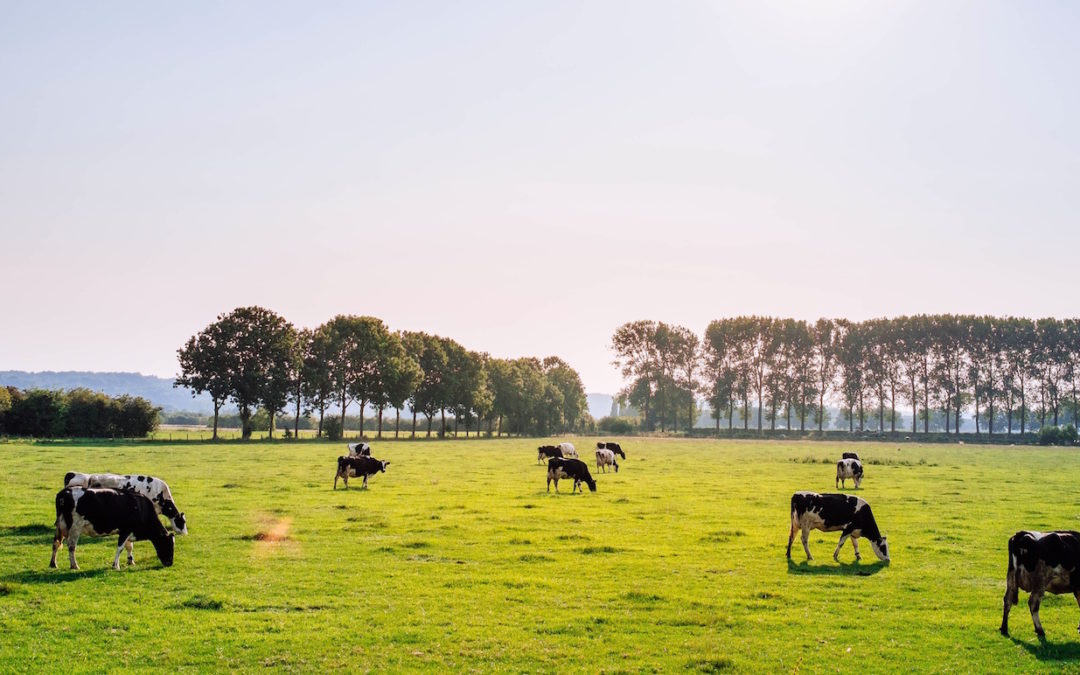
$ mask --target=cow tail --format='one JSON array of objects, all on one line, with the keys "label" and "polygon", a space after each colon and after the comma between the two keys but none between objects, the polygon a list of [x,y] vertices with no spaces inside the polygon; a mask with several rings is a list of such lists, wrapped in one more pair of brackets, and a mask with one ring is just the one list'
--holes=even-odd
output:
[{"label": "cow tail", "polygon": [[1016,540],[1018,536],[1014,535],[1008,542],[1008,554],[1007,575],[1006,579],[1007,583],[1007,588],[1006,593],[1008,601],[1012,605],[1018,604],[1018,586],[1017,571],[1015,562],[1018,554],[1019,545]]}]

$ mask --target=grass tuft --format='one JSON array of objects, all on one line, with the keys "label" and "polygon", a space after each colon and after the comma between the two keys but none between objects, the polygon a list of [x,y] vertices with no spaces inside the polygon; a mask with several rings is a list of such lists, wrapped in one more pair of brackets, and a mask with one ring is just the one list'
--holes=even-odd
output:
[{"label": "grass tuft", "polygon": [[581,549],[581,553],[586,555],[601,554],[610,554],[619,552],[621,549],[611,546],[606,545],[602,546],[588,546]]},{"label": "grass tuft", "polygon": [[182,602],[181,606],[186,608],[204,610],[221,610],[224,606],[224,602],[220,600],[200,595],[196,595]]},{"label": "grass tuft", "polygon": [[729,659],[720,656],[720,658],[698,659],[692,660],[686,664],[686,669],[696,671],[702,673],[717,673],[729,670],[734,668],[734,663]]}]

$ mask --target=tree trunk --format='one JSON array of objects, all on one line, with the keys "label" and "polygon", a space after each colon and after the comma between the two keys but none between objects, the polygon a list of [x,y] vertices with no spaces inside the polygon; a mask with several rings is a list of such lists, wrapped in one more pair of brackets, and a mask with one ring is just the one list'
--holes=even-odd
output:
[{"label": "tree trunk", "polygon": [[297,394],[297,399],[296,414],[294,424],[294,439],[298,439],[299,425],[300,416],[301,408],[301,393],[300,388],[298,385]]},{"label": "tree trunk", "polygon": [[242,438],[244,440],[250,439],[251,435],[250,415],[251,416],[250,410],[245,405],[239,408],[239,414],[241,422]]},{"label": "tree trunk", "polygon": [[446,426],[445,413],[445,409],[440,409],[441,413],[441,428],[440,437],[445,439],[446,433]]},{"label": "tree trunk", "polygon": [[975,376],[973,382],[974,408],[976,428],[976,433],[978,436],[981,432],[980,427],[979,402],[978,371],[975,369]]},{"label": "tree trunk", "polygon": [[325,405],[320,404],[320,407],[317,434],[317,437],[321,438],[322,434],[324,417],[325,411]]},{"label": "tree trunk", "polygon": [[757,429],[760,435],[763,430],[762,421],[762,412],[763,406],[762,393],[762,389],[758,387],[757,392],[757,402],[758,406],[757,415]]},{"label": "tree trunk", "polygon": [[891,433],[895,434],[896,430],[896,412],[895,408],[896,394],[896,389],[895,382],[890,384],[891,426]]},{"label": "tree trunk", "polygon": [[433,419],[433,416],[425,413],[427,418],[427,430],[426,437],[430,439],[431,433]]},{"label": "tree trunk", "polygon": [[363,440],[364,434],[365,410],[367,402],[367,399],[360,399],[359,430],[359,438]]},{"label": "tree trunk", "polygon": [[416,429],[417,413],[414,408],[412,411],[412,423],[411,438],[415,438],[416,434]]},{"label": "tree trunk", "polygon": [[377,420],[377,438],[381,440],[382,436],[383,416],[384,409],[380,406],[378,409]]},{"label": "tree trunk", "polygon": [[268,426],[268,439],[272,439],[275,426],[275,412],[273,411],[267,410],[269,419]]},{"label": "tree trunk", "polygon": [[213,430],[212,439],[215,440],[218,438],[218,430],[219,414],[222,403],[214,400],[214,415]]},{"label": "tree trunk", "polygon": [[502,429],[503,415],[501,412],[498,416],[498,424],[496,436],[497,438],[501,438]]},{"label": "tree trunk", "polygon": [[917,393],[915,379],[911,377],[910,381],[912,390],[912,412],[913,416],[912,425],[912,432],[913,434],[917,433]]},{"label": "tree trunk", "polygon": [[341,417],[341,428],[342,436],[344,437],[345,428],[346,412],[347,405],[346,388],[343,386],[340,393]]},{"label": "tree trunk", "polygon": [[819,403],[818,416],[819,432],[823,432],[823,422],[824,418],[825,410],[823,402],[824,396],[824,385],[819,393]]}]

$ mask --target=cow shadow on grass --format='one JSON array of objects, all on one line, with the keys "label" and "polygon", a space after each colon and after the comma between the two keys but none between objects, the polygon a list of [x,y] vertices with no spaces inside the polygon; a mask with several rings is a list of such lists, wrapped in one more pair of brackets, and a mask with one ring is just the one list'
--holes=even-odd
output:
[{"label": "cow shadow on grass", "polygon": [[1043,638],[1039,638],[1034,642],[1025,641],[1010,635],[1009,638],[1014,644],[1023,648],[1034,657],[1040,661],[1071,661],[1080,660],[1080,642],[1064,642],[1055,644],[1047,641]]},{"label": "cow shadow on grass", "polygon": [[796,563],[790,558],[787,562],[789,574],[800,575],[851,576],[871,576],[886,568],[888,564],[882,561],[867,564],[857,563],[839,563],[839,565],[812,565],[807,561]]}]

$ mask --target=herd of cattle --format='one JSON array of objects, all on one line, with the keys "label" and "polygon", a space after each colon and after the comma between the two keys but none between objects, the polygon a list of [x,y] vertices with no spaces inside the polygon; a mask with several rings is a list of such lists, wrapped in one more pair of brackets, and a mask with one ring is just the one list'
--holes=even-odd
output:
[{"label": "herd of cattle", "polygon": [[[126,550],[128,566],[134,564],[133,541],[150,540],[163,567],[174,564],[174,534],[187,535],[186,517],[177,507],[169,486],[161,479],[145,475],[92,474],[69,472],[64,477],[64,488],[57,493],[55,531],[50,567],[56,568],[57,552],[66,540],[71,569],[79,569],[75,555],[79,537],[119,535],[112,567],[120,570],[120,554]],[[1008,540],[1008,567],[1000,633],[1008,636],[1008,618],[1011,607],[1018,603],[1018,590],[1029,592],[1028,604],[1037,636],[1045,636],[1038,613],[1044,593],[1073,594],[1080,605],[1080,531],[1020,531]],[[844,543],[850,538],[857,562],[861,557],[857,541],[865,536],[879,560],[890,562],[887,539],[877,525],[869,504],[863,498],[843,493],[828,494],[800,491],[793,493],[790,503],[791,524],[786,554],[789,561],[795,535],[799,531],[807,560],[813,560],[808,544],[810,530],[842,533],[832,556],[836,562]],[[570,442],[538,447],[537,463],[547,458],[547,491],[561,479],[573,480],[573,492],[579,492],[583,483],[596,493],[596,482]],[[342,478],[347,489],[349,477],[361,477],[364,489],[370,476],[385,472],[390,462],[373,458],[368,443],[349,443],[347,455],[338,457],[334,485]],[[857,452],[844,452],[836,467],[836,487],[844,489],[849,478],[859,490],[863,479],[863,466]],[[598,441],[595,453],[597,472],[619,471],[618,457],[627,458],[619,443]],[[172,528],[171,534],[162,524],[158,516],[164,516]]]}]

